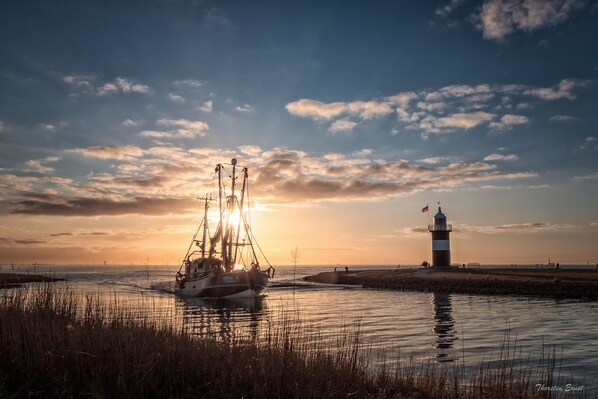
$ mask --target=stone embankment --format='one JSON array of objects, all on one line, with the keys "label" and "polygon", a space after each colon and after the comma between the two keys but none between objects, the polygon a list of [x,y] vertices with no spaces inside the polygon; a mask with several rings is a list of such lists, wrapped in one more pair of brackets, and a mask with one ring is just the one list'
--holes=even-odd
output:
[{"label": "stone embankment", "polygon": [[427,270],[375,270],[346,272],[326,272],[313,276],[305,277],[306,281],[331,284],[360,285],[365,288],[427,292],[471,294],[478,295],[517,295],[546,297],[564,299],[598,300],[598,271],[578,270],[541,270],[528,268],[524,269],[463,269],[441,270],[431,268]]}]

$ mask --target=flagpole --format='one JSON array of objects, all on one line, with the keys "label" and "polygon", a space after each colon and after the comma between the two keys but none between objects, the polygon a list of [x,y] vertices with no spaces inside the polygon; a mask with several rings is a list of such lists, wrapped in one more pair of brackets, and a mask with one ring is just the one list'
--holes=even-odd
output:
[{"label": "flagpole", "polygon": [[429,213],[429,204],[426,205],[427,211],[426,209],[427,217],[427,226],[428,224],[427,228],[430,224]]}]

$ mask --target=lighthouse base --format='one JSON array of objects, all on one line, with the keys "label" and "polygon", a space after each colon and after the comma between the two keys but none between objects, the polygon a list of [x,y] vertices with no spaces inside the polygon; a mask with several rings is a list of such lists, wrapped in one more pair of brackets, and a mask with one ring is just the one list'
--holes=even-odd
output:
[{"label": "lighthouse base", "polygon": [[450,255],[450,251],[445,251],[435,250],[437,251],[433,251],[433,260],[432,265],[435,267],[450,267],[451,258]]}]

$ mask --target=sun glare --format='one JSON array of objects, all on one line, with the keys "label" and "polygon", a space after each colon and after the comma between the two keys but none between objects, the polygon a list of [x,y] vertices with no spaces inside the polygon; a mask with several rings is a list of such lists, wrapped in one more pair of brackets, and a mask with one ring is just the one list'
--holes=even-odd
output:
[{"label": "sun glare", "polygon": [[240,218],[240,213],[238,210],[229,215],[229,222],[232,226],[236,227],[239,225],[241,217]]}]

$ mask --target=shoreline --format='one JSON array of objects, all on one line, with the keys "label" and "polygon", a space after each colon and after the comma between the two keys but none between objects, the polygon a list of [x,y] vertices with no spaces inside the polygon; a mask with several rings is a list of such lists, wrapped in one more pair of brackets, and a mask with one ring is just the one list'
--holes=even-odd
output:
[{"label": "shoreline", "polygon": [[364,270],[325,272],[305,277],[304,281],[328,284],[357,285],[366,288],[406,291],[484,295],[516,295],[545,297],[559,299],[576,299],[593,301],[598,300],[598,271],[594,270],[574,269],[564,269],[509,268],[495,269],[471,268],[441,268],[430,267],[424,269]]},{"label": "shoreline", "polygon": [[0,273],[0,289],[5,288],[15,288],[22,287],[23,284],[33,282],[49,282],[64,281],[64,279],[50,277],[48,276],[36,274],[10,273]]},{"label": "shoreline", "polygon": [[307,328],[301,326],[290,333],[288,320],[275,323],[262,338],[220,340],[196,335],[171,323],[157,323],[131,309],[127,304],[89,295],[81,302],[65,290],[59,291],[47,286],[28,291],[16,290],[0,302],[0,396],[19,397],[29,396],[74,398],[84,396],[126,398],[133,397],[148,398],[165,397],[180,398],[203,397],[225,398],[238,397],[269,398],[391,398],[420,399],[543,398],[547,396],[533,385],[537,376],[556,376],[556,382],[561,378],[555,355],[527,362],[523,368],[515,365],[520,358],[502,344],[500,352],[481,365],[479,373],[470,378],[461,373],[458,363],[450,373],[429,361],[413,362],[413,358],[397,358],[388,369],[372,370],[368,358],[361,355],[369,347],[360,337],[359,330],[340,330],[336,346],[304,345],[311,336]]}]

